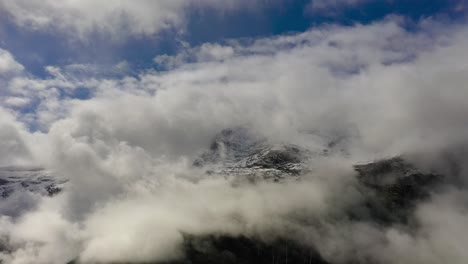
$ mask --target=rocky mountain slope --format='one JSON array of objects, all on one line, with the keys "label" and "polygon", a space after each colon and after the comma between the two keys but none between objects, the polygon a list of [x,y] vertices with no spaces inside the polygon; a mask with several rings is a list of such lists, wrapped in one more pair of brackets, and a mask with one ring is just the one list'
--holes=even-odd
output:
[{"label": "rocky mountain slope", "polygon": [[38,194],[52,196],[58,193],[62,190],[65,181],[59,181],[48,171],[41,168],[31,167],[4,167],[0,169],[0,195],[4,200],[16,193],[27,192],[40,193]]},{"label": "rocky mountain slope", "polygon": [[[395,225],[410,225],[412,218],[412,213],[417,203],[429,198],[433,190],[443,183],[445,177],[435,174],[425,174],[419,171],[416,167],[400,157],[395,157],[388,159],[354,166],[358,181],[358,189],[364,198],[361,203],[347,209],[344,213],[351,221],[362,221],[384,226]],[[247,179],[252,182],[263,180],[272,180],[276,182],[293,178],[299,178],[308,171],[306,163],[316,155],[326,155],[331,151],[327,149],[318,152],[314,152],[295,145],[287,144],[271,144],[265,139],[254,135],[244,128],[224,130],[216,136],[209,150],[194,162],[194,166],[210,168],[206,172],[224,175],[228,177],[238,177]],[[307,248],[292,240],[285,238],[280,238],[268,244],[259,239],[242,237],[232,237],[220,234],[213,236],[197,237],[187,236],[185,242],[185,260],[177,261],[169,264],[201,263],[282,263],[315,264],[330,263],[313,249]],[[349,260],[349,263],[362,263],[356,260]],[[328,145],[333,148],[333,143]]]},{"label": "rocky mountain slope", "polygon": [[[209,149],[193,162],[193,166],[205,170],[207,174],[220,175],[237,179],[247,180],[247,184],[265,180],[280,183],[286,180],[298,180],[308,171],[307,162],[317,155],[327,155],[328,150],[316,152],[291,144],[274,144],[244,128],[222,130],[214,139]],[[424,173],[401,157],[392,158],[353,166],[356,172],[358,185],[357,189],[363,197],[362,201],[345,210],[343,214],[351,221],[364,221],[378,226],[411,225],[412,213],[417,203],[429,198],[431,194],[445,180],[442,175]],[[269,242],[253,237],[235,237],[224,234],[215,234],[204,236],[196,236],[185,233],[183,246],[185,258],[165,264],[175,264],[257,263],[290,264],[295,263],[314,264],[331,263],[314,250],[286,237],[281,237]],[[1,199],[7,199],[16,192],[32,192],[51,196],[60,192],[67,182],[55,180],[49,172],[36,168],[20,168],[10,167],[0,169],[0,191]],[[361,263],[351,259],[349,263]]]},{"label": "rocky mountain slope", "polygon": [[309,151],[299,146],[291,144],[273,144],[269,142],[263,137],[256,135],[244,128],[235,128],[221,131],[215,138],[208,150],[195,160],[194,166],[211,168],[206,172],[229,176],[235,176],[245,178],[251,181],[262,180],[273,180],[277,181],[285,178],[296,177],[305,172],[306,168],[305,163],[313,154]]}]

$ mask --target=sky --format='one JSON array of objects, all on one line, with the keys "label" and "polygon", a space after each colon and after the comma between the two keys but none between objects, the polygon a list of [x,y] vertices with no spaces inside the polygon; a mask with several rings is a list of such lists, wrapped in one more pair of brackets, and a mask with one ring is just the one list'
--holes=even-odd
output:
[{"label": "sky", "polygon": [[[252,236],[300,233],[304,242],[312,243],[330,263],[370,259],[379,264],[468,263],[468,256],[464,247],[468,242],[468,162],[468,39],[467,2],[463,0],[177,0],[0,0],[0,166],[40,167],[68,182],[62,194],[51,198],[29,193],[14,196],[0,203],[0,245],[7,245],[9,250],[0,252],[0,262],[8,264],[50,263],[62,264],[74,259],[86,263],[167,261],[181,257],[182,233],[201,235],[222,234]],[[397,226],[384,227],[331,218],[338,210],[359,199],[353,189],[356,182],[352,164],[368,162],[403,155],[426,170],[445,174],[454,183],[415,208],[416,231]],[[193,161],[209,147],[214,137],[225,128],[245,127],[275,143],[295,144],[314,151],[322,150],[334,138],[343,138],[345,153],[333,153],[309,165],[315,168],[300,181],[280,184],[266,182],[258,185],[237,186],[221,175],[210,177],[192,165]],[[294,218],[299,210],[322,226],[301,225]]]},{"label": "sky", "polygon": [[[222,42],[231,39],[264,37],[303,31],[326,23],[349,25],[358,23],[367,24],[390,15],[400,15],[415,22],[421,19],[435,17],[446,20],[454,20],[463,19],[465,6],[464,1],[452,0],[417,0],[407,1],[403,0],[381,1],[339,0],[327,1],[291,0],[258,1],[254,4],[240,0],[228,4],[228,8],[224,10],[222,1],[209,1],[205,4],[194,4],[189,1],[175,1],[182,3],[173,4],[162,4],[161,13],[167,8],[177,17],[172,21],[159,21],[142,17],[138,18],[140,10],[135,10],[128,14],[128,20],[141,19],[141,32],[132,32],[131,22],[116,18],[119,12],[125,12],[125,7],[108,8],[99,2],[94,4],[84,0],[82,5],[67,1],[60,7],[52,7],[53,1],[47,2],[52,11],[50,19],[46,9],[39,11],[29,10],[28,4],[31,8],[38,3],[26,1],[3,1],[0,20],[0,43],[3,49],[10,51],[32,74],[45,76],[44,67],[49,65],[62,66],[76,63],[106,65],[116,64],[125,60],[135,69],[141,70],[158,67],[151,61],[155,56],[165,54],[173,55],[183,48],[182,42],[194,47],[207,42]],[[72,22],[60,17],[63,8],[70,12],[78,12],[79,19],[71,15],[64,13]],[[151,8],[158,10],[159,6],[142,1],[144,7],[150,12]],[[94,13],[99,14],[97,19],[93,18]],[[37,22],[42,19],[48,22]],[[84,21],[82,25],[77,21]]]}]

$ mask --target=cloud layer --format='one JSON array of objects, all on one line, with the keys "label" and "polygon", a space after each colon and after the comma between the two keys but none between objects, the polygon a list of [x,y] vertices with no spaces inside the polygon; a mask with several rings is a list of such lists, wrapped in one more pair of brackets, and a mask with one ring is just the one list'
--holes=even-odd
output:
[{"label": "cloud layer", "polygon": [[18,25],[30,30],[56,30],[85,39],[92,33],[105,33],[117,39],[131,35],[152,35],[166,29],[182,30],[187,22],[185,13],[188,9],[195,10],[199,8],[209,8],[216,12],[227,12],[239,9],[250,9],[263,1],[203,0],[199,1],[179,0],[165,0],[161,1],[141,0],[134,1],[126,0],[114,1],[110,6],[108,1],[101,0],[97,1],[86,0],[82,1],[75,1],[71,0],[61,1],[50,0],[44,1],[23,1],[1,0],[0,5],[0,10]]},{"label": "cloud layer", "polygon": [[[468,34],[466,27],[448,26],[429,20],[421,22],[415,32],[406,31],[397,17],[366,26],[326,26],[302,33],[254,40],[236,40],[187,48],[177,55],[154,58],[166,70],[159,73],[152,70],[140,73],[138,77],[104,78],[94,75],[78,74],[71,68],[48,67],[48,78],[39,78],[28,75],[7,51],[0,52],[0,67],[16,74],[2,76],[0,127],[0,160],[2,164],[38,164],[69,180],[67,191],[55,198],[36,198],[36,208],[19,217],[1,217],[0,238],[12,248],[0,257],[6,263],[63,263],[76,258],[86,262],[167,260],[180,256],[181,233],[202,234],[220,233],[253,236],[304,234],[295,238],[317,246],[323,256],[337,264],[349,258],[372,259],[379,263],[466,263],[467,257],[463,249],[466,226],[466,193],[462,190],[449,190],[419,208],[416,216],[422,227],[416,234],[397,227],[379,228],[371,225],[328,220],[341,208],[358,197],[352,189],[354,179],[351,164],[404,153],[417,154],[418,162],[429,168],[447,169],[441,155],[453,153],[460,165],[465,157],[463,147],[468,141],[468,92],[467,88]],[[347,156],[331,157],[325,160],[301,181],[281,184],[267,183],[251,186],[235,186],[222,177],[209,177],[191,165],[194,158],[208,147],[212,139],[221,129],[244,125],[274,141],[293,143],[312,149],[327,141],[315,135],[346,137]],[[58,16],[62,8],[79,17],[91,10],[96,13],[91,20],[75,19],[71,26],[82,33],[96,25],[114,27],[103,23],[118,10],[98,9],[99,2],[67,1],[60,4],[49,2],[38,10],[51,13],[52,21],[44,18],[20,1],[1,1],[2,5],[17,12],[18,23],[31,23],[42,26],[59,21],[67,25],[67,16]],[[145,16],[153,25],[154,20],[180,23],[169,15],[185,5],[185,1],[155,2],[148,0],[147,5],[167,11],[164,15]],[[295,218],[299,212],[311,219],[320,219],[327,232],[322,233],[313,225],[304,225]],[[160,29],[144,24],[131,30],[153,33]],[[465,181],[467,169],[461,165],[456,176]],[[129,19],[148,9],[131,9]]]}]

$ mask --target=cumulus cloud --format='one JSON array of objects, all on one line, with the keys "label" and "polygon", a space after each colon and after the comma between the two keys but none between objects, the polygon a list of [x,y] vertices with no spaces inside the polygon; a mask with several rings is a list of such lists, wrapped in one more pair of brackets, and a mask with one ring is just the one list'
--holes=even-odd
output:
[{"label": "cumulus cloud", "polygon": [[0,10],[7,14],[17,25],[34,30],[57,30],[80,37],[84,37],[93,32],[101,32],[106,33],[116,38],[124,37],[130,35],[152,35],[166,29],[182,29],[187,22],[185,14],[187,9],[212,8],[216,11],[221,12],[235,10],[239,8],[252,8],[262,1],[229,0],[225,1],[213,0],[190,1],[186,0],[165,0],[161,1],[141,0],[134,1],[126,0],[115,1],[111,4],[104,0],[94,1],[90,0],[80,1],[67,0],[63,1],[48,0],[44,1],[25,1],[1,0],[0,5]]},{"label": "cumulus cloud", "polygon": [[12,55],[12,54],[5,50],[1,49],[0,50],[0,75],[14,74],[22,72],[24,70],[24,66],[19,63],[15,59]]},{"label": "cumulus cloud", "polygon": [[9,164],[15,165],[27,163],[31,161],[29,150],[23,138],[24,134],[24,126],[15,120],[15,116],[10,113],[2,108],[0,108],[0,126],[1,130],[0,135],[0,149],[1,147],[0,156],[0,166],[9,166]]},{"label": "cumulus cloud", "polygon": [[[326,258],[337,263],[350,258],[374,260],[378,263],[429,263],[435,260],[462,264],[466,258],[462,245],[464,236],[453,229],[467,230],[464,191],[449,190],[418,208],[415,216],[421,228],[415,234],[397,226],[385,228],[333,218],[346,205],[360,198],[353,188],[355,180],[351,164],[410,152],[433,157],[456,146],[463,146],[468,140],[468,96],[466,71],[468,32],[465,27],[439,25],[433,21],[422,22],[416,32],[408,32],[396,21],[389,19],[366,26],[325,26],[302,33],[247,41],[241,39],[186,48],[166,72],[146,71],[136,77],[104,78],[75,72],[90,66],[48,67],[49,77],[44,79],[23,75],[7,79],[2,102],[0,144],[0,161],[5,164],[19,162],[40,164],[69,181],[64,192],[53,198],[39,198],[34,209],[16,218],[1,217],[0,240],[9,242],[11,249],[0,256],[7,263],[63,263],[77,258],[85,262],[148,261],[173,259],[181,256],[182,234],[226,234],[264,237],[283,235],[311,243]],[[331,135],[346,136],[349,155],[322,159],[302,180],[282,183],[265,182],[254,185],[237,185],[218,175],[208,175],[191,165],[193,160],[209,146],[214,136],[223,128],[245,126],[275,142],[295,143],[306,148],[321,146],[314,135]],[[89,98],[75,98],[72,93],[81,87],[90,90]],[[21,8],[21,3],[3,1],[4,5]],[[466,170],[459,169],[459,177],[466,178]],[[298,220],[302,215],[311,221],[305,223]],[[427,165],[437,159],[423,158]],[[103,19],[105,13],[99,13],[95,19]],[[155,59],[159,64],[169,59]],[[467,156],[458,155],[459,162]],[[27,100],[36,103],[24,105]],[[452,225],[443,225],[447,219]]]}]

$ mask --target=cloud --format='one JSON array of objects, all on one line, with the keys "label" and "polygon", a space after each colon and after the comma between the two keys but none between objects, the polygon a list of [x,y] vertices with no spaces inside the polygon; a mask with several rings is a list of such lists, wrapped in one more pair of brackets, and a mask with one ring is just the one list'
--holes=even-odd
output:
[{"label": "cloud", "polygon": [[[205,44],[199,47],[186,47],[166,71],[145,70],[137,76],[103,77],[81,73],[90,66],[48,67],[49,76],[40,79],[26,74],[8,78],[2,98],[0,149],[0,161],[6,164],[18,162],[39,164],[68,180],[65,192],[53,198],[37,198],[37,207],[15,219],[1,218],[0,240],[10,242],[13,250],[0,256],[8,263],[63,263],[75,258],[90,262],[166,260],[180,256],[181,233],[202,234],[227,234],[266,237],[281,234],[313,244],[327,260],[339,261],[351,258],[376,260],[380,263],[426,263],[432,259],[461,264],[466,258],[463,248],[442,245],[464,245],[463,236],[454,236],[454,229],[467,230],[464,195],[450,189],[417,209],[416,218],[421,226],[418,232],[410,232],[397,226],[381,227],[334,217],[341,209],[361,198],[354,189],[355,180],[351,164],[406,153],[417,153],[428,170],[433,164],[448,168],[442,153],[463,153],[459,148],[468,142],[468,96],[466,71],[468,32],[465,26],[439,24],[435,21],[423,21],[413,33],[406,30],[392,18],[366,26],[358,25],[347,27],[330,25],[295,34],[266,38]],[[346,136],[349,155],[320,159],[314,163],[314,169],[299,181],[237,185],[218,175],[209,176],[191,165],[194,158],[208,148],[214,136],[223,128],[245,126],[275,142],[295,143],[310,149],[322,148],[324,140],[317,135]],[[461,167],[457,172],[461,178],[468,179],[463,161],[467,155],[455,155]],[[72,95],[79,88],[90,89],[90,96],[84,99]],[[318,221],[300,222],[297,215]],[[22,107],[21,98],[35,103]],[[452,225],[443,225],[446,216]]]},{"label": "cloud", "polygon": [[24,126],[20,123],[15,120],[15,116],[9,112],[2,108],[0,108],[0,166],[9,166],[9,164],[16,165],[20,165],[31,162],[32,158],[30,155],[28,147],[23,137],[25,136]]},{"label": "cloud", "polygon": [[312,0],[310,4],[308,5],[307,10],[313,14],[327,14],[327,15],[339,13],[342,9],[353,7],[370,1],[371,0]]},{"label": "cloud", "polygon": [[9,97],[5,99],[4,104],[7,106],[12,107],[16,107],[21,108],[19,107],[24,107],[30,103],[30,100],[26,99],[28,98],[20,97]]},{"label": "cloud", "polygon": [[222,61],[231,58],[235,53],[235,49],[240,47],[235,47],[228,45],[223,45],[216,43],[206,43],[202,45],[197,47],[190,47],[186,45],[180,52],[175,55],[171,56],[166,54],[162,55],[159,55],[154,58],[154,62],[160,67],[167,69],[173,69],[185,64],[188,62],[201,62],[218,61]]},{"label": "cloud", "polygon": [[90,0],[80,1],[74,1],[70,0],[62,1],[49,0],[43,1],[36,0],[30,1],[0,0],[0,9],[10,17],[19,26],[33,30],[58,30],[80,38],[84,38],[95,31],[107,34],[117,39],[131,35],[152,35],[167,29],[182,30],[187,22],[185,13],[187,9],[212,8],[216,12],[232,11],[241,8],[252,8],[262,1],[228,0],[224,1],[212,0],[191,1],[187,0],[165,0],[161,1],[141,0],[134,1],[126,0],[115,1],[111,4],[104,0],[94,1]]},{"label": "cloud", "polygon": [[5,50],[1,49],[0,50],[0,76],[5,75],[16,74],[21,72],[24,70],[24,66],[19,63],[15,59],[12,55],[12,54]]}]

